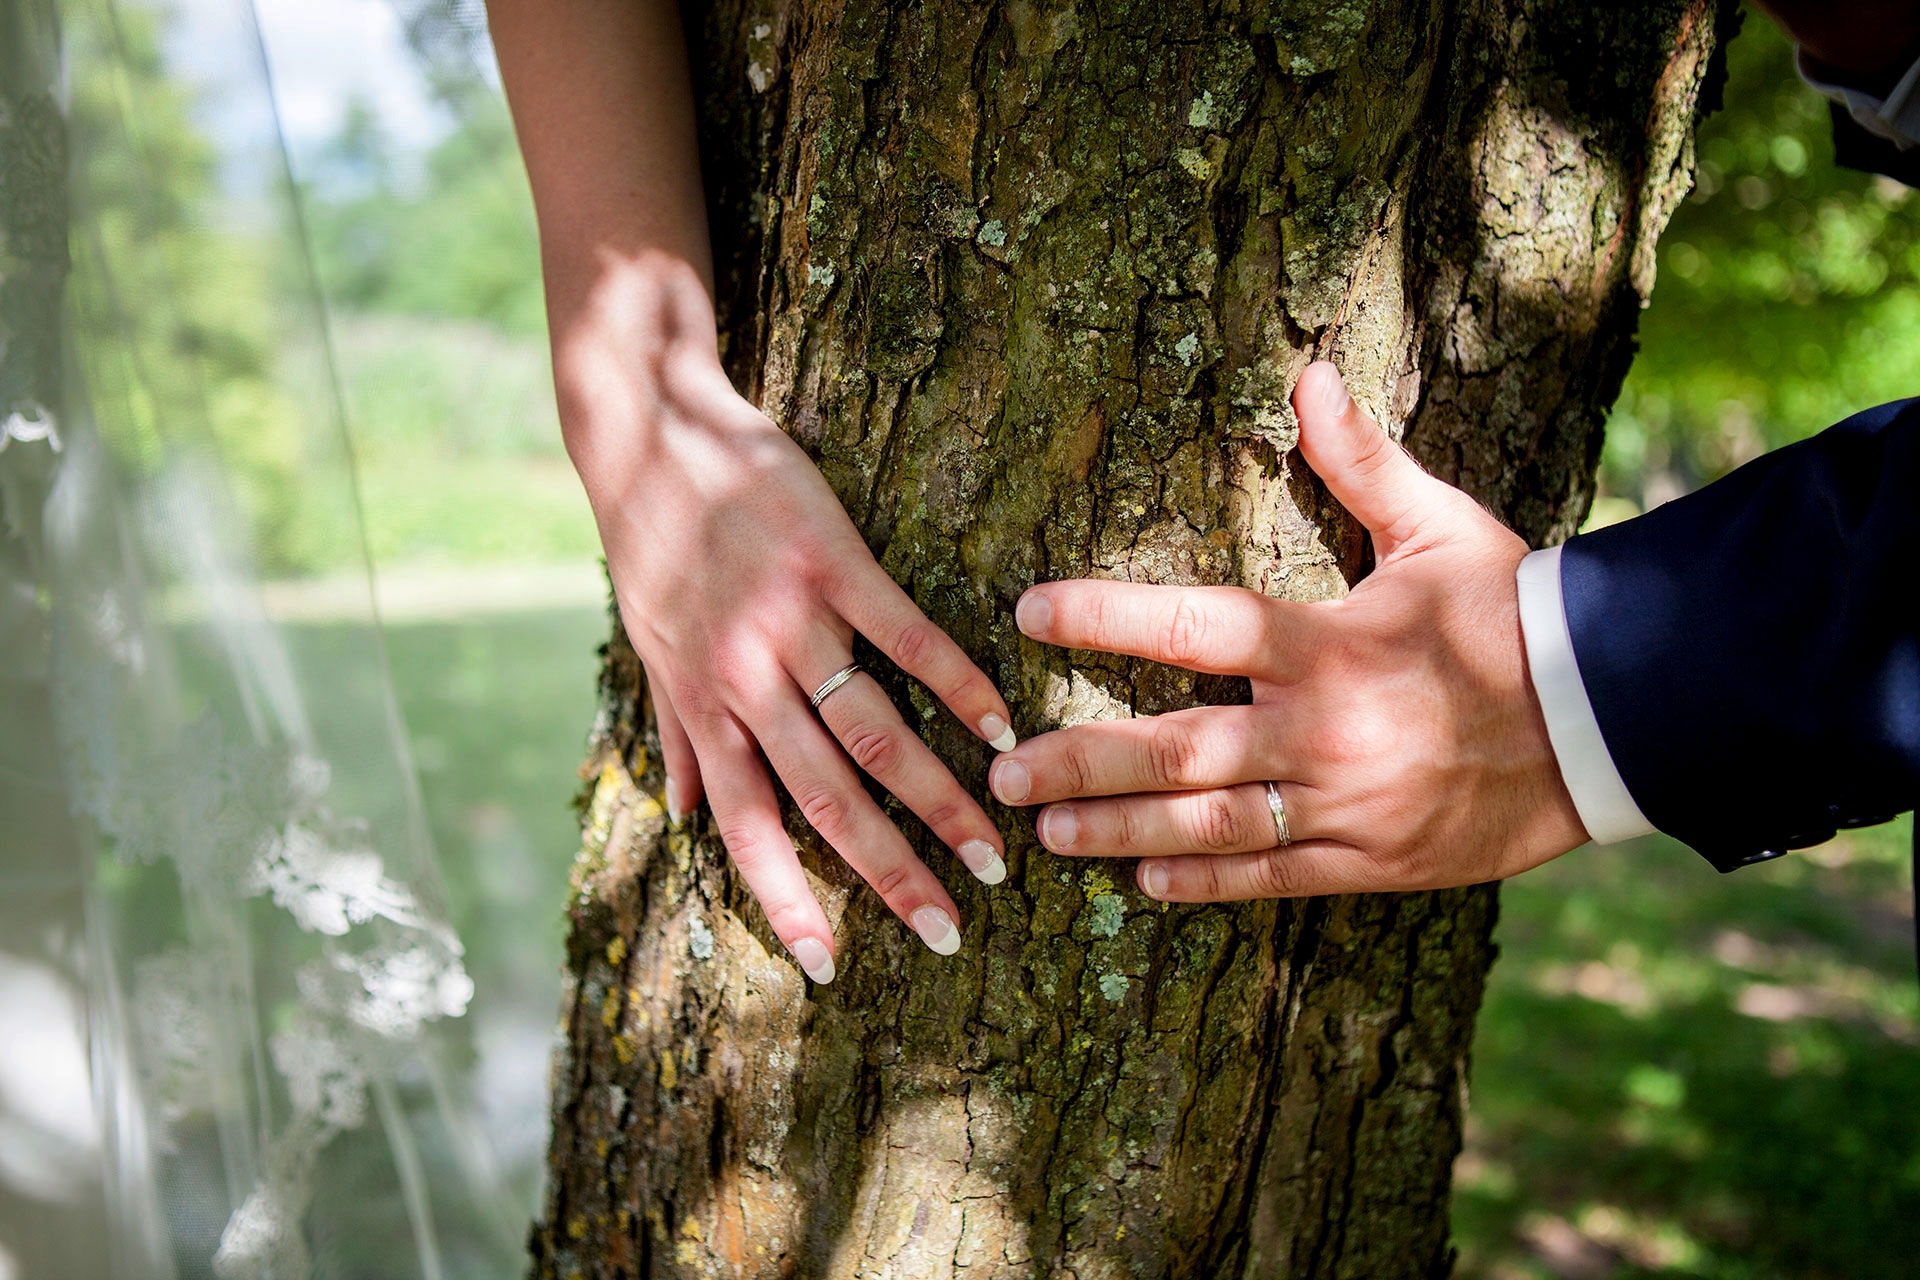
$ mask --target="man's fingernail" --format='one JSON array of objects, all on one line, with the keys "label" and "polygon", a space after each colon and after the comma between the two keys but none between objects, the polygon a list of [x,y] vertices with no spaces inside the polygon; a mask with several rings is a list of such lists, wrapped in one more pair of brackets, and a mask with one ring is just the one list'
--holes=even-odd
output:
[{"label": "man's fingernail", "polygon": [[952,955],[959,949],[961,942],[960,934],[950,917],[938,906],[926,905],[915,910],[911,916],[911,924],[929,948],[937,954]]},{"label": "man's fingernail", "polygon": [[1017,739],[1010,725],[999,714],[989,713],[981,718],[978,726],[980,734],[996,751],[1003,752],[1010,750],[1016,745]]},{"label": "man's fingernail", "polygon": [[1038,825],[1038,830],[1042,843],[1049,849],[1056,852],[1064,851],[1072,845],[1077,837],[1077,818],[1072,807],[1068,805],[1052,805],[1042,812]]},{"label": "man's fingernail", "polygon": [[964,842],[956,849],[956,853],[963,862],[982,883],[990,886],[1000,884],[1006,877],[1005,863],[993,846],[986,841],[977,839]]},{"label": "man's fingernail", "polygon": [[1024,803],[1031,791],[1031,779],[1026,766],[1018,760],[1002,758],[994,763],[990,771],[990,786],[996,797],[1004,803],[1016,805]]},{"label": "man's fingernail", "polygon": [[1138,879],[1142,890],[1150,898],[1159,899],[1163,898],[1168,888],[1169,878],[1166,868],[1161,864],[1153,862],[1144,862],[1140,864]]},{"label": "man's fingernail", "polygon": [[1023,633],[1031,637],[1036,637],[1050,626],[1053,618],[1053,606],[1044,593],[1030,590],[1021,597],[1016,606],[1016,624]]},{"label": "man's fingernail", "polygon": [[816,983],[823,985],[832,983],[836,973],[833,957],[826,945],[817,938],[809,936],[796,939],[788,944],[791,952],[809,978]]},{"label": "man's fingernail", "polygon": [[680,825],[684,817],[684,813],[680,806],[677,784],[672,778],[668,778],[664,787],[665,805],[670,824],[676,827]]},{"label": "man's fingernail", "polygon": [[1335,368],[1333,388],[1324,393],[1324,401],[1330,414],[1337,415],[1345,412],[1351,401],[1351,397],[1344,385],[1344,379]]}]

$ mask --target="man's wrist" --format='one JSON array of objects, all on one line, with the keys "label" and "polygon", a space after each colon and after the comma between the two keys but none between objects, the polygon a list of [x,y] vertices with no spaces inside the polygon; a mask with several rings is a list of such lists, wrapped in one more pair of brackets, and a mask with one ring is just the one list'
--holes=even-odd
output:
[{"label": "man's wrist", "polygon": [[1516,572],[1520,619],[1527,668],[1563,781],[1584,829],[1595,843],[1610,844],[1654,831],[1627,789],[1609,751],[1579,672],[1562,596],[1559,546],[1525,556]]}]

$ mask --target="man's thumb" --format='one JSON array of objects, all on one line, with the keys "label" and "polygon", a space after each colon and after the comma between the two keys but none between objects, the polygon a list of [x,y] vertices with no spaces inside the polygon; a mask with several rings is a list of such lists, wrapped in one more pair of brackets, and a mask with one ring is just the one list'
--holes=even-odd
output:
[{"label": "man's thumb", "polygon": [[1321,360],[1310,365],[1298,379],[1291,398],[1300,427],[1299,450],[1332,493],[1380,542],[1395,543],[1407,537],[1444,486],[1420,468],[1408,453],[1371,420],[1347,392],[1334,364]]}]

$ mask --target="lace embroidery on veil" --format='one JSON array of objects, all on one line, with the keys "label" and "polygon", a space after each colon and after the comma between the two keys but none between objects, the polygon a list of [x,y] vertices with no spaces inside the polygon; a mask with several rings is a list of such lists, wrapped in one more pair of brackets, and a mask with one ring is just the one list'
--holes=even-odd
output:
[{"label": "lace embroidery on veil", "polygon": [[[506,1228],[494,1261],[510,1257],[518,1224],[477,1148],[429,1029],[464,1013],[474,989],[446,911],[392,704],[372,608],[355,632],[372,693],[326,693],[353,713],[350,730],[315,731],[297,657],[265,611],[217,448],[188,406],[141,382],[139,327],[112,307],[114,275],[130,265],[76,225],[75,304],[60,325],[70,344],[59,386],[18,387],[24,346],[6,340],[34,318],[0,295],[0,671],[45,685],[67,805],[100,853],[87,894],[96,1100],[115,1111],[104,1156],[109,1212],[128,1222],[165,1223],[115,1264],[115,1275],[174,1276],[178,1257],[225,1280],[302,1280],[315,1272],[312,1214],[324,1152],[377,1120],[413,1257],[382,1274],[443,1275],[436,1217]],[[61,144],[25,134],[20,102],[54,103],[56,66],[43,59],[34,85],[0,65],[0,162]],[[313,484],[333,483],[350,507],[352,481],[332,387],[319,383]],[[65,58],[122,58],[113,1],[69,11]],[[101,134],[75,139],[76,224],[88,208],[86,147],[114,149],[138,165],[138,132],[123,117]],[[167,1162],[217,1167],[218,1227],[167,1187]],[[30,221],[11,187],[0,201],[0,286],[9,283]],[[262,109],[271,111],[257,33],[243,4],[229,34],[252,67]],[[456,1176],[427,1187],[415,1132],[437,1127]],[[53,22],[45,0],[0,0],[0,31]],[[50,164],[39,192],[44,217],[64,219],[63,165]],[[352,793],[365,819],[342,811],[336,764],[353,761]],[[163,429],[144,440],[116,438],[126,423],[158,413]],[[87,376],[105,364],[134,368],[130,385]]]}]

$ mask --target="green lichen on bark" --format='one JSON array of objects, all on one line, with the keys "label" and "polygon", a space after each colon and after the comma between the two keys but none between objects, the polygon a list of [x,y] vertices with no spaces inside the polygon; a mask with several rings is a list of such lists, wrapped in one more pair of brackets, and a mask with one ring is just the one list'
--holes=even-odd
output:
[{"label": "green lichen on bark", "polygon": [[[1570,532],[1589,499],[1602,415],[1623,374],[1656,236],[1689,177],[1691,127],[1719,16],[1710,0],[1664,0],[1621,14],[1575,0],[1307,2],[727,0],[692,15],[728,364],[738,384],[811,451],[886,568],[1001,683],[1022,732],[1246,697],[1244,685],[1108,656],[1047,650],[1020,637],[1010,608],[1032,582],[1074,576],[1240,585],[1298,600],[1336,599],[1367,567],[1365,540],[1299,460],[1287,392],[1316,355],[1339,360],[1357,397],[1436,472],[1465,486],[1537,544]],[[910,820],[902,821],[963,909],[966,944],[955,958],[933,957],[790,815],[789,826],[841,939],[841,977],[811,989],[771,936],[708,827],[666,831],[637,661],[618,635],[609,646],[592,771],[615,811],[590,832],[570,951],[569,1047],[556,1069],[551,1205],[533,1244],[541,1276],[1420,1276],[1445,1272],[1447,1174],[1458,1143],[1466,1048],[1490,954],[1491,890],[1169,909],[1136,894],[1129,868],[1070,865],[1037,849],[1025,816],[990,805],[1007,839],[1010,880],[986,891]],[[904,681],[890,688],[962,781],[983,796],[988,749]]]}]

